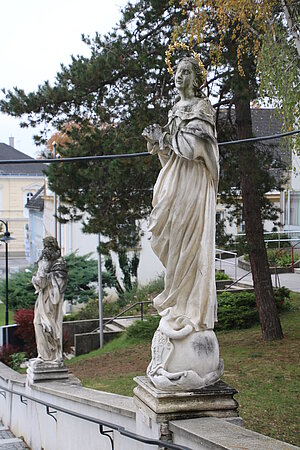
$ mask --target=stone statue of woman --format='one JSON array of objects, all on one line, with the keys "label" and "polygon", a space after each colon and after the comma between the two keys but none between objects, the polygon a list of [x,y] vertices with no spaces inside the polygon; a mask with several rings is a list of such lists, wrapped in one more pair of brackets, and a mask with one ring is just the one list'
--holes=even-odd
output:
[{"label": "stone statue of woman", "polygon": [[217,315],[217,305],[215,281],[215,227],[216,201],[219,171],[219,158],[215,122],[215,112],[209,100],[201,93],[200,88],[203,83],[203,74],[195,58],[185,57],[179,61],[175,76],[175,85],[179,92],[180,99],[169,112],[169,119],[166,126],[153,125],[146,128],[143,134],[147,141],[148,151],[152,154],[158,154],[162,167],[154,188],[153,199],[153,208],[150,218],[149,229],[152,233],[151,246],[165,268],[165,283],[163,292],[154,299],[154,304],[162,318],[152,341],[152,360],[147,370],[147,375],[156,387],[165,390],[193,390],[216,382],[223,373],[223,361],[219,359],[219,349],[217,340],[213,330]]},{"label": "stone statue of woman", "polygon": [[38,356],[35,361],[35,365],[45,363],[54,363],[59,365],[63,362],[62,347],[62,331],[64,294],[67,284],[68,273],[65,260],[61,256],[60,249],[56,240],[54,237],[48,236],[43,241],[43,248],[41,256],[38,261],[38,272],[33,276],[32,281],[38,296],[35,306],[34,323]]}]

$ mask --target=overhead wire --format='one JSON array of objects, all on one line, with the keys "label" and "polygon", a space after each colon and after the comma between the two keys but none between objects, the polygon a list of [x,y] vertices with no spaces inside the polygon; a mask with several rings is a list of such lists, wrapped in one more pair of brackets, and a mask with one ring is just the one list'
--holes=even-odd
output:
[{"label": "overhead wire", "polygon": [[[131,158],[145,156],[150,156],[149,152],[139,152],[135,153],[116,154],[102,155],[84,156],[76,157],[50,158],[36,159],[30,158],[24,159],[4,160],[0,160],[0,165],[15,164],[40,164],[42,163],[47,164],[58,163],[88,161],[109,160],[127,158]],[[294,130],[289,132],[278,134],[266,136],[256,137],[239,140],[235,140],[217,143],[219,147],[247,143],[270,140],[276,140],[280,138],[298,134],[300,130]]]}]

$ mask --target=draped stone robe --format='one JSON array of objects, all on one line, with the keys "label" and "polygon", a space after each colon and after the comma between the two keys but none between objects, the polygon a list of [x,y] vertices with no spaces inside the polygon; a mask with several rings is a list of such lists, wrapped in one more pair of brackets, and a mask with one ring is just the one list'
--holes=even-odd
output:
[{"label": "draped stone robe", "polygon": [[38,264],[38,270],[35,276],[31,279],[38,295],[38,297],[35,305],[34,324],[38,355],[38,359],[45,361],[52,361],[58,362],[62,361],[62,331],[64,294],[67,284],[67,272],[66,263],[62,257],[51,263],[46,259],[41,259]]},{"label": "draped stone robe", "polygon": [[217,307],[215,281],[215,230],[216,200],[219,170],[219,158],[215,127],[215,112],[207,98],[195,98],[183,107],[177,103],[169,113],[169,120],[158,145],[154,147],[151,153],[158,153],[163,167],[155,184],[153,198],[153,208],[149,223],[149,229],[152,233],[151,246],[165,268],[165,286],[163,292],[155,298],[154,305],[172,330],[177,331],[181,330],[187,325],[192,325],[194,330],[213,329],[217,316]]}]

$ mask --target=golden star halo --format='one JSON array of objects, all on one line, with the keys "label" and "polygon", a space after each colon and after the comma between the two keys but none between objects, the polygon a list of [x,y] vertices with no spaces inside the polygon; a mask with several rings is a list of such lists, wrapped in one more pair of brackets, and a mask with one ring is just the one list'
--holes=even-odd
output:
[{"label": "golden star halo", "polygon": [[170,75],[174,76],[174,72],[171,66],[171,57],[174,51],[177,49],[181,48],[190,52],[197,61],[200,68],[202,72],[204,80],[204,86],[206,85],[207,77],[206,71],[203,63],[200,58],[200,55],[194,51],[191,47],[186,44],[182,42],[175,42],[174,44],[170,44],[167,49],[165,53],[166,56],[165,61],[167,65],[167,69],[170,74]]}]

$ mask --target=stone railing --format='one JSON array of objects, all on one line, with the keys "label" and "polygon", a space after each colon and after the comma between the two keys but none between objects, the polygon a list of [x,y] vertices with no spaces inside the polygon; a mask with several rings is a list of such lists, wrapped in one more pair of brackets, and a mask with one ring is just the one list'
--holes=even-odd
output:
[{"label": "stone railing", "polygon": [[[135,435],[143,435],[155,439],[168,439],[169,448],[203,450],[225,449],[230,450],[241,448],[245,450],[263,449],[268,450],[290,450],[299,448],[245,429],[237,425],[242,420],[238,418],[221,419],[214,417],[199,417],[182,420],[172,420],[160,424],[155,422],[153,416],[141,411],[137,406],[134,398],[88,389],[81,386],[76,379],[71,377],[68,382],[41,382],[29,386],[26,382],[26,376],[17,373],[0,362],[0,417],[5,425],[17,436],[22,436],[32,450],[70,450],[95,449],[134,450],[152,450],[161,447],[136,440]],[[114,429],[99,426],[99,420],[115,425]]]}]

